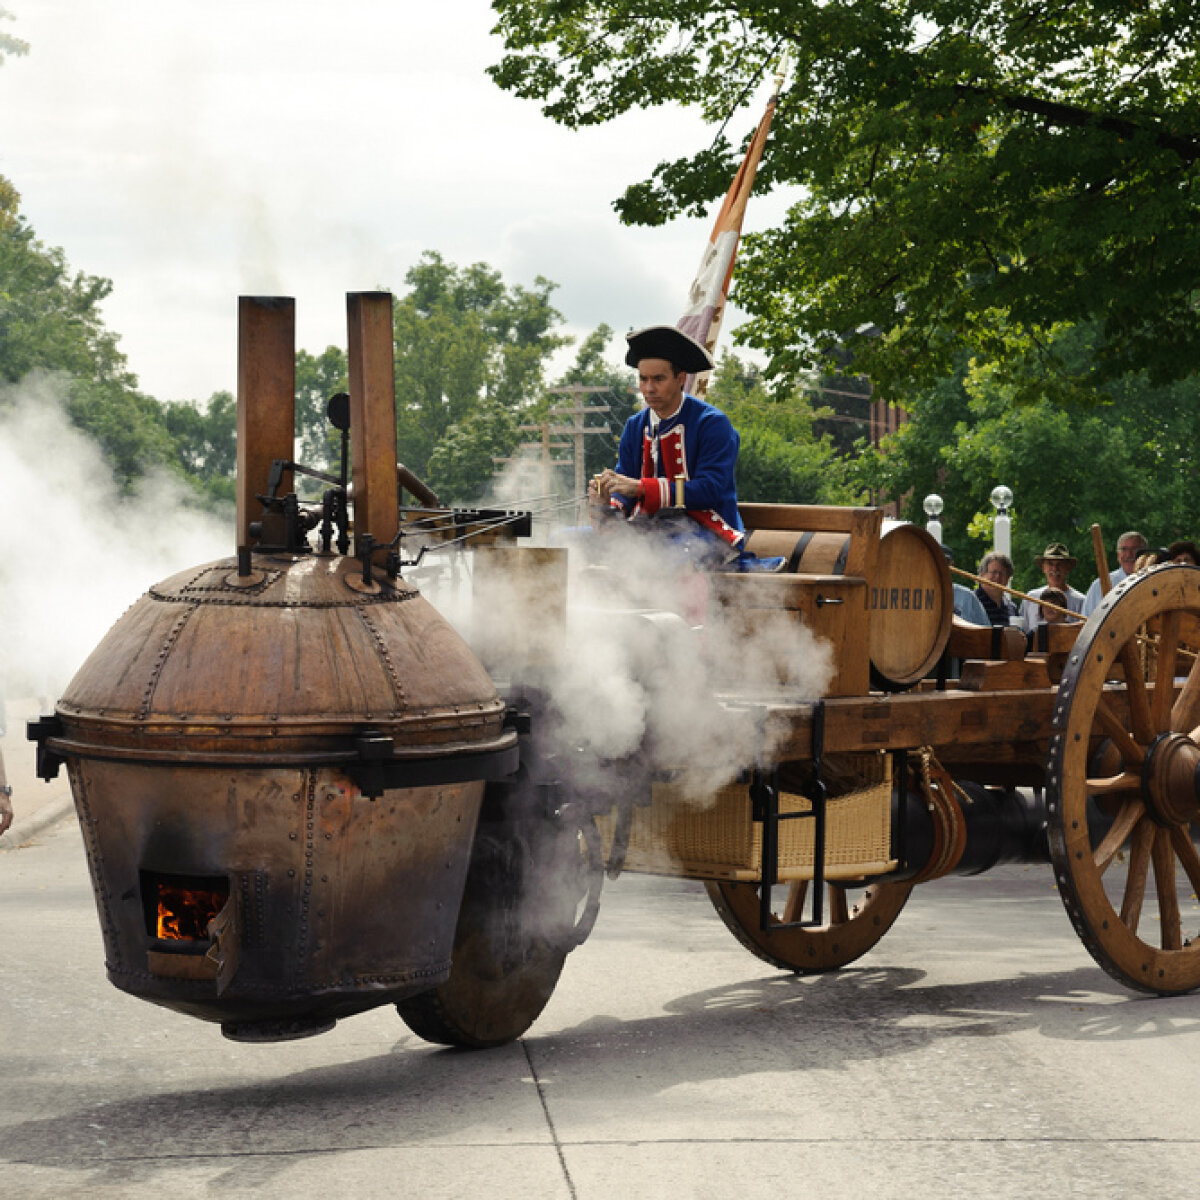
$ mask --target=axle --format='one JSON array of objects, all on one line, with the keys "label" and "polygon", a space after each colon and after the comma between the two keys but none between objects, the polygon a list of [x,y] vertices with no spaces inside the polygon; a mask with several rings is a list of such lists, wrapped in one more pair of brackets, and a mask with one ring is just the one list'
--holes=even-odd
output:
[{"label": "axle", "polygon": [[893,835],[900,866],[887,878],[921,882],[947,875],[977,875],[1007,863],[1049,863],[1046,807],[1041,792],[990,787],[968,782],[929,789],[913,786],[893,792]]}]

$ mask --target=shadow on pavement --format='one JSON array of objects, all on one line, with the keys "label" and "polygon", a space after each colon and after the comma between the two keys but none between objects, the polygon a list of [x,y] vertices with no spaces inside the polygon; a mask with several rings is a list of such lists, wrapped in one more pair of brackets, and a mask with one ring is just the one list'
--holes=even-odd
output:
[{"label": "shadow on pavement", "polygon": [[183,1161],[243,1155],[209,1186],[258,1187],[290,1164],[294,1155],[412,1145],[488,1144],[498,1125],[505,1131],[499,1146],[546,1145],[548,1136],[528,1062],[543,1083],[568,1075],[574,1089],[601,1088],[632,1103],[682,1083],[717,1082],[755,1071],[835,1070],[843,1064],[905,1054],[945,1039],[994,1036],[1032,1030],[1042,1036],[1101,1044],[1200,1033],[1193,997],[1165,998],[1146,1003],[1086,966],[1075,970],[956,985],[921,986],[926,973],[911,969],[850,968],[833,975],[759,977],[678,997],[661,1014],[628,1022],[598,1015],[576,1026],[491,1052],[458,1052],[405,1040],[389,1053],[233,1087],[168,1090],[130,1100],[92,1104],[62,1116],[24,1122],[5,1129],[3,1154],[9,1161],[88,1172],[93,1185],[147,1183]]}]

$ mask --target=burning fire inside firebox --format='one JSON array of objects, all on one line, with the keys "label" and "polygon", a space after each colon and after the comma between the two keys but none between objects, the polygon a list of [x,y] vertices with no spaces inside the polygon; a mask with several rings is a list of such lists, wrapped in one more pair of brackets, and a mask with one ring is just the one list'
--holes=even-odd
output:
[{"label": "burning fire inside firebox", "polygon": [[171,941],[208,940],[208,924],[223,908],[228,898],[228,883],[221,879],[205,879],[159,876],[152,876],[149,894],[153,903],[151,915],[154,936],[159,939]]}]

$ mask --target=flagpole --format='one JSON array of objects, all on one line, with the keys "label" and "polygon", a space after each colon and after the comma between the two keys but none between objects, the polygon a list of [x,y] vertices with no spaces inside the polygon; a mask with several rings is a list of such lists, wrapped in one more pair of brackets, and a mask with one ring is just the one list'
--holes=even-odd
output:
[{"label": "flagpole", "polygon": [[[732,276],[746,206],[766,142],[786,73],[786,54],[780,61],[775,78],[775,88],[718,214],[698,271],[689,291],[687,310],[677,323],[677,327],[704,345],[714,356]],[[706,391],[709,373],[688,376],[685,390],[702,397]]]}]

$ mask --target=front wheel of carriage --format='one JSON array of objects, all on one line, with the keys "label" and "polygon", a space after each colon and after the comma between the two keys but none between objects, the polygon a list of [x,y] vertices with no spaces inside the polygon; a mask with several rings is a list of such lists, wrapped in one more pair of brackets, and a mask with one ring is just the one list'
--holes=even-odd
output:
[{"label": "front wheel of carriage", "polygon": [[1200,568],[1167,564],[1122,583],[1091,617],[1069,656],[1055,705],[1046,787],[1051,849],[1057,884],[1069,915],[1087,950],[1110,975],[1130,987],[1155,994],[1179,994],[1200,987],[1200,852],[1197,848],[1200,786]]},{"label": "front wheel of carriage", "polygon": [[396,1003],[399,1015],[412,1032],[431,1043],[479,1049],[503,1045],[520,1037],[540,1015],[555,989],[567,954],[585,939],[595,917],[601,881],[598,839],[590,819],[580,825],[544,820],[481,822],[474,844],[455,935],[450,976],[441,986]]}]

